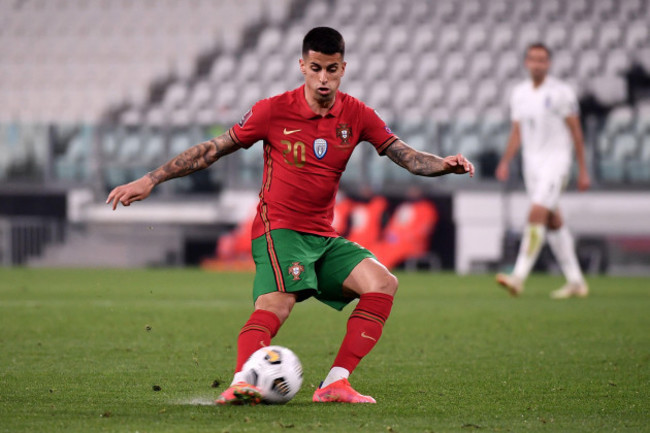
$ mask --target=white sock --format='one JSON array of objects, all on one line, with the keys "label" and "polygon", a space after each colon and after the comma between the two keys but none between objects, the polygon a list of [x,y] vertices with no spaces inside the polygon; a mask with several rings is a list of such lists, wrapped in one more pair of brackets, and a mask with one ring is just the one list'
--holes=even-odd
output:
[{"label": "white sock", "polygon": [[546,231],[546,227],[540,224],[529,224],[526,225],[515,266],[512,274],[523,281],[527,278],[544,244]]},{"label": "white sock", "polygon": [[573,238],[567,227],[563,225],[560,229],[548,232],[548,242],[568,282],[582,284],[584,281],[583,275],[578,262]]},{"label": "white sock", "polygon": [[235,373],[233,379],[231,383],[231,386],[239,382],[246,382],[246,378],[244,373],[241,371]]},{"label": "white sock", "polygon": [[329,373],[323,382],[320,388],[324,388],[332,383],[342,379],[347,379],[351,373],[347,369],[340,367],[336,367],[332,367]]}]

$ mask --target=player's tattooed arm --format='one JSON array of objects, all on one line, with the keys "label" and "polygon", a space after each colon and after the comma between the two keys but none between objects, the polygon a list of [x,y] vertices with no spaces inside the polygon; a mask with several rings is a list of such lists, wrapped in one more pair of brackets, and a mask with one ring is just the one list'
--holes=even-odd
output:
[{"label": "player's tattooed arm", "polygon": [[240,148],[232,139],[229,133],[227,132],[220,136],[198,144],[186,150],[155,170],[147,174],[155,186],[167,180],[188,175],[199,170],[205,169],[222,157],[235,151]]},{"label": "player's tattooed arm", "polygon": [[220,136],[194,146],[186,150],[155,170],[136,180],[127,184],[116,187],[109,193],[106,203],[111,204],[114,211],[119,203],[128,206],[133,202],[145,199],[155,186],[167,180],[187,175],[208,167],[222,157],[235,151],[240,148],[232,139],[228,132]]},{"label": "player's tattooed arm", "polygon": [[416,175],[431,177],[439,176],[452,173],[460,174],[469,173],[472,177],[474,173],[474,168],[473,164],[460,154],[443,158],[433,154],[416,150],[409,146],[401,140],[397,140],[388,147],[385,153],[392,161]]}]

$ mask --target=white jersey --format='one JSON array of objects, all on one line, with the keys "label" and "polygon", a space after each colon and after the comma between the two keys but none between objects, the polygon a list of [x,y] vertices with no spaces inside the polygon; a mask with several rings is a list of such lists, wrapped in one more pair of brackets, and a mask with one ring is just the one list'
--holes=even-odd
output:
[{"label": "white jersey", "polygon": [[566,117],[579,114],[579,110],[576,95],[569,85],[560,80],[553,77],[547,76],[539,87],[534,88],[532,80],[528,79],[515,86],[511,96],[511,119],[519,123],[520,127],[524,168],[524,172],[533,172],[550,170],[567,173],[570,167],[573,145],[569,129],[565,121]]}]

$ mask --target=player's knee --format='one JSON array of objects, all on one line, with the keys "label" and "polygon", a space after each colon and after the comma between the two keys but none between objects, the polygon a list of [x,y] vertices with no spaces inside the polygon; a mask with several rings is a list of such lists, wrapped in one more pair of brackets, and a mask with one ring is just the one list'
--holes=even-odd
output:
[{"label": "player's knee", "polygon": [[258,297],[255,303],[255,309],[259,309],[269,311],[275,314],[282,324],[288,318],[296,302],[296,298],[293,294],[280,292],[273,292]]},{"label": "player's knee", "polygon": [[398,280],[396,276],[389,272],[387,272],[381,279],[378,283],[375,291],[377,292],[384,293],[389,295],[394,296],[398,288]]}]

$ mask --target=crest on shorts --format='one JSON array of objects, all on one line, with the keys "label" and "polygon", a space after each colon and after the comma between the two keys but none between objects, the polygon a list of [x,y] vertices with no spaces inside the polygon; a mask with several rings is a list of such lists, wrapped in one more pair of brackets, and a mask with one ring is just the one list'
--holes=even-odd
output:
[{"label": "crest on shorts", "polygon": [[326,140],[321,138],[317,138],[313,143],[313,147],[315,156],[319,159],[323,158],[327,152],[328,146],[328,144]]},{"label": "crest on shorts", "polygon": [[344,123],[337,124],[336,133],[336,137],[341,140],[340,144],[342,147],[346,147],[350,145],[349,141],[352,137],[352,133],[351,129],[348,124]]},{"label": "crest on shorts", "polygon": [[288,267],[289,274],[293,277],[293,281],[301,280],[300,276],[303,271],[304,273],[304,266],[301,265],[300,262],[294,262]]}]

